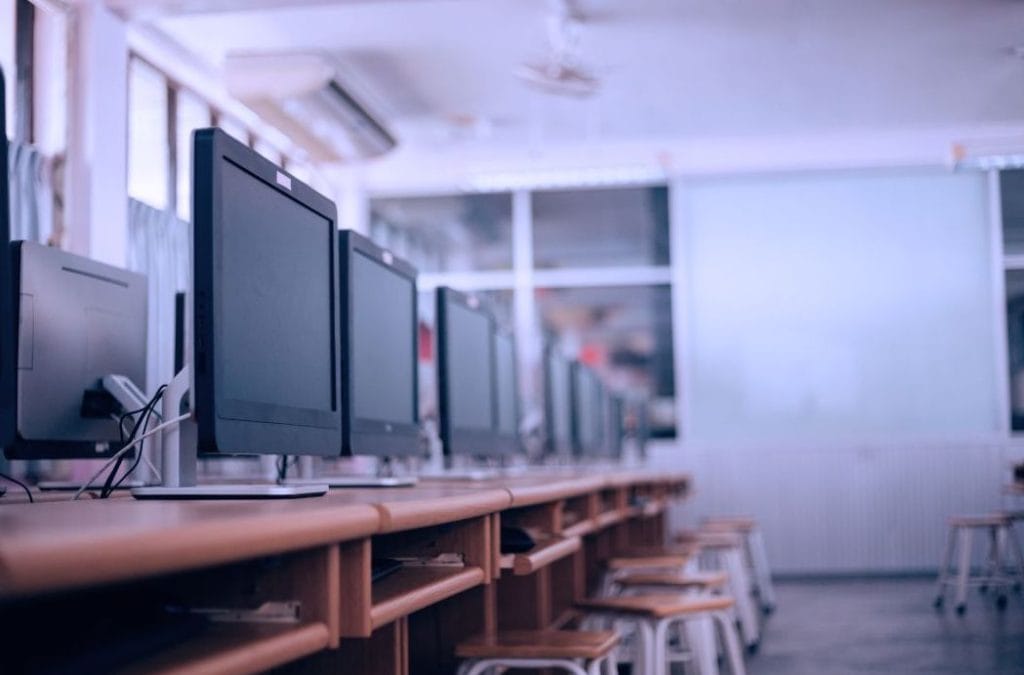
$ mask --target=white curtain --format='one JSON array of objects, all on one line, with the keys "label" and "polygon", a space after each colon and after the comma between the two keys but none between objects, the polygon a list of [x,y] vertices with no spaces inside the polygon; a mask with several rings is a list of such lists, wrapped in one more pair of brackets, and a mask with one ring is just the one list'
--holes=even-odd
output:
[{"label": "white curtain", "polygon": [[51,162],[33,147],[12,141],[9,145],[8,162],[10,185],[11,240],[27,240],[46,243],[52,235],[54,219],[54,200]]},{"label": "white curtain", "polygon": [[148,322],[147,391],[152,393],[162,384],[169,382],[174,375],[175,293],[188,290],[190,282],[191,226],[178,218],[172,212],[155,209],[141,202],[129,199],[129,241],[128,266],[132,270],[148,276]]}]

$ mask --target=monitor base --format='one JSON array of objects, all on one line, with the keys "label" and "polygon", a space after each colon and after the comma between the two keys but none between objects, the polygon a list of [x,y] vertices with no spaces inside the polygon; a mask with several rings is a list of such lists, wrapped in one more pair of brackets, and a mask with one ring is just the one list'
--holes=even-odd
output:
[{"label": "monitor base", "polygon": [[155,486],[133,488],[130,494],[137,499],[286,499],[324,496],[328,490],[328,486],[321,481],[315,484],[303,485],[249,484],[216,484],[185,486]]},{"label": "monitor base", "polygon": [[414,476],[390,477],[360,476],[321,476],[308,479],[301,478],[287,479],[281,482],[282,485],[289,486],[293,485],[298,486],[317,484],[321,485],[325,484],[332,488],[379,488],[402,487],[412,487],[418,484],[418,478]]},{"label": "monitor base", "polygon": [[465,470],[446,472],[437,474],[421,475],[421,480],[430,482],[437,481],[453,481],[476,482],[485,481],[495,479],[502,477],[501,472],[493,469],[482,469],[480,470]]}]

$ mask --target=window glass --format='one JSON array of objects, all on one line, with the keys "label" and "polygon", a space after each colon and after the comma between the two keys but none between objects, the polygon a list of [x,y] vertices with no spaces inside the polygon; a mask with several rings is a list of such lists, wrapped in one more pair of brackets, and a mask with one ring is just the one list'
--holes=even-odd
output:
[{"label": "window glass", "polygon": [[192,162],[193,156],[192,133],[195,129],[210,127],[211,122],[211,112],[208,106],[199,98],[187,90],[178,90],[177,95],[176,121],[177,147],[177,211],[180,218],[187,221],[191,219]]},{"label": "window glass", "polygon": [[512,266],[512,240],[511,236],[512,204],[510,194],[473,194],[448,196],[375,199],[371,201],[370,233],[373,240],[413,263],[420,271],[428,273],[509,270]]},{"label": "window glass", "polygon": [[641,393],[651,398],[655,415],[653,432],[663,437],[675,434],[674,406],[675,386],[674,377],[670,287],[666,285],[634,286],[536,289],[537,306],[546,330],[556,336],[562,351],[595,368],[611,391]]},{"label": "window glass", "polygon": [[168,126],[168,85],[164,76],[146,63],[133,57],[129,62],[128,122],[129,126],[128,189],[130,196],[158,209],[168,208],[169,167]]},{"label": "window glass", "polygon": [[532,195],[534,266],[539,269],[582,267],[635,266],[667,265],[669,261],[668,192],[666,187],[637,187],[631,188],[536,192]]}]

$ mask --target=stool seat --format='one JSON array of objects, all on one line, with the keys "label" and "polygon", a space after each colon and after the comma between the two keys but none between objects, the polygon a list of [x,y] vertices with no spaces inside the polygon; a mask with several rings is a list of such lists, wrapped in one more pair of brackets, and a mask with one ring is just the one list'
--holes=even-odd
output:
[{"label": "stool seat", "polygon": [[1010,520],[1006,514],[998,513],[993,513],[989,514],[961,515],[949,517],[949,525],[956,527],[999,527],[1007,524]]},{"label": "stool seat", "polygon": [[732,598],[721,596],[702,598],[684,598],[676,594],[654,594],[639,596],[620,596],[604,598],[590,598],[577,602],[576,606],[586,611],[595,612],[608,612],[639,615],[660,619],[697,613],[722,611],[734,605]]},{"label": "stool seat", "polygon": [[599,659],[605,657],[617,646],[619,639],[615,631],[528,630],[506,630],[493,635],[481,635],[475,636],[457,645],[456,656],[465,659]]},{"label": "stool seat", "polygon": [[674,546],[670,547],[634,547],[620,555],[611,558],[605,563],[610,570],[618,570],[636,568],[681,567],[685,565],[696,552],[694,548],[689,546]]},{"label": "stool seat", "polygon": [[623,587],[651,586],[683,589],[692,588],[715,589],[723,587],[728,583],[728,575],[724,572],[704,572],[702,573],[679,574],[665,573],[635,573],[616,579],[616,584]]},{"label": "stool seat", "polygon": [[720,516],[706,519],[701,526],[706,530],[739,532],[745,534],[750,532],[757,527],[757,521],[753,517],[745,516]]}]

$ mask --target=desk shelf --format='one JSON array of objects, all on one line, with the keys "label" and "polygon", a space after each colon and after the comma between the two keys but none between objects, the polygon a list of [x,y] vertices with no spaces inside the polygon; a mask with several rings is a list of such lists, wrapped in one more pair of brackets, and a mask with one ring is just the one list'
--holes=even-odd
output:
[{"label": "desk shelf", "polygon": [[509,570],[515,575],[522,575],[531,574],[542,568],[547,566],[556,561],[573,554],[580,549],[581,543],[578,537],[559,537],[541,542],[528,552],[512,554],[502,556],[502,568]]},{"label": "desk shelf", "polygon": [[262,672],[302,658],[327,648],[329,639],[328,627],[321,622],[293,625],[269,624],[213,624],[204,634],[181,645],[141,661],[119,672],[128,675],[142,674],[179,675],[229,674],[238,675]]},{"label": "desk shelf", "polygon": [[481,567],[406,567],[373,584],[370,614],[371,625],[374,630],[391,622],[400,617],[408,615],[484,583],[486,574]]}]

